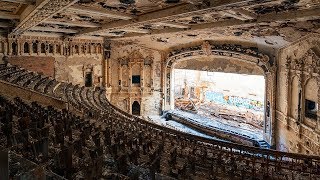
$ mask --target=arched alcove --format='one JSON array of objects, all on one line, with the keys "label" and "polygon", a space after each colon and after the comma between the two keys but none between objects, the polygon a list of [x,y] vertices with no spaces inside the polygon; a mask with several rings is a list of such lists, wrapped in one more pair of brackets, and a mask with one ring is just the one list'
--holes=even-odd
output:
[{"label": "arched alcove", "polygon": [[36,42],[34,42],[33,41],[32,46],[33,53],[37,53],[38,51],[38,47]]},{"label": "arched alcove", "polygon": [[45,50],[46,48],[44,43],[41,43],[41,53],[45,53],[46,51]]},{"label": "arched alcove", "polygon": [[90,72],[86,72],[85,75],[85,86],[88,87],[92,87],[93,83],[93,75],[91,71]]},{"label": "arched alcove", "polygon": [[134,101],[132,105],[132,113],[133,115],[140,116],[140,112],[141,110],[140,105],[138,101]]},{"label": "arched alcove", "polygon": [[77,45],[74,46],[75,52],[77,54],[79,54],[79,46]]},{"label": "arched alcove", "polygon": [[56,46],[56,52],[57,54],[61,54],[61,47],[58,43]]},{"label": "arched alcove", "polygon": [[29,45],[28,42],[25,42],[24,45],[24,53],[30,53]]},{"label": "arched alcove", "polygon": [[12,45],[12,55],[18,55],[18,46],[16,42],[13,42]]},{"label": "arched alcove", "polygon": [[318,104],[318,83],[316,79],[317,78],[310,78],[307,82],[305,86],[305,90],[304,105],[304,113],[305,117],[314,121],[317,121]]}]

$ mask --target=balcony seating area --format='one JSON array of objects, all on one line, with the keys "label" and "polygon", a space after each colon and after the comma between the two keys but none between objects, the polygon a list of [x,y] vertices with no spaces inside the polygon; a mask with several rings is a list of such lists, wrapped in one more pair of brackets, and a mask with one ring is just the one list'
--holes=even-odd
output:
[{"label": "balcony seating area", "polygon": [[[201,179],[320,179],[320,157],[282,152],[204,138],[181,132],[148,122],[136,116],[131,115],[110,104],[106,97],[103,89],[86,87],[60,82],[54,80],[18,67],[0,65],[0,79],[34,91],[65,100],[74,110],[59,109],[42,106],[35,102],[27,102],[21,99],[13,97],[9,98],[4,96],[0,98],[0,149],[6,149],[20,155],[28,160],[40,165],[45,169],[67,179]],[[9,174],[14,178],[18,178],[20,174]]]}]

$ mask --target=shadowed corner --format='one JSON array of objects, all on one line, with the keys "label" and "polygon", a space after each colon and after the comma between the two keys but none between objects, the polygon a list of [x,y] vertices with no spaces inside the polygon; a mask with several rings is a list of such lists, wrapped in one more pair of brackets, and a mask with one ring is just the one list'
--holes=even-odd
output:
[{"label": "shadowed corner", "polygon": [[9,179],[9,175],[8,160],[8,152],[6,151],[0,151],[0,174],[1,180],[7,180]]}]

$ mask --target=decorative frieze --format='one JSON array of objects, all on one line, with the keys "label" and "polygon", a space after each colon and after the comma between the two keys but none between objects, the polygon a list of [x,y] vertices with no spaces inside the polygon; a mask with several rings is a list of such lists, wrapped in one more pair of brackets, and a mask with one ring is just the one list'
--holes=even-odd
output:
[{"label": "decorative frieze", "polygon": [[83,41],[79,40],[75,40],[69,41],[68,39],[64,40],[60,38],[40,37],[23,36],[18,38],[14,38],[2,39],[0,43],[0,53],[7,55],[20,55],[29,56],[27,55],[34,56],[53,56],[51,55],[57,56],[61,55],[62,56],[81,55],[102,54],[102,41],[93,40]]}]

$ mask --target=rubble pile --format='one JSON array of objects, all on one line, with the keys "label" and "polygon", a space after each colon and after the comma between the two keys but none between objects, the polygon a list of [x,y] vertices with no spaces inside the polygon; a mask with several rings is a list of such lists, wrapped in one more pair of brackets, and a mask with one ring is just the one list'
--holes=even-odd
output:
[{"label": "rubble pile", "polygon": [[178,109],[185,111],[191,112],[193,113],[197,113],[197,109],[195,105],[199,100],[195,99],[190,99],[178,98],[176,99],[175,100],[175,108]]}]

